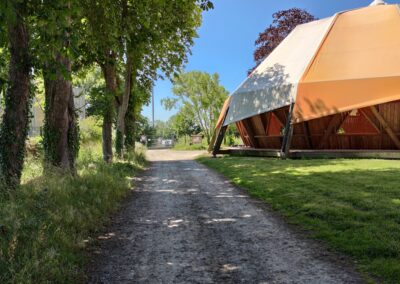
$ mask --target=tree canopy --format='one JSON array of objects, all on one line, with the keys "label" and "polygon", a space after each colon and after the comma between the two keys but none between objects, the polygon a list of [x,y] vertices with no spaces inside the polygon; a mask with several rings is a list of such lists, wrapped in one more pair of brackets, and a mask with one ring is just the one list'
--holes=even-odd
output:
[{"label": "tree canopy", "polygon": [[[81,80],[90,96],[90,113],[95,114],[102,119],[103,156],[106,162],[112,162],[113,154],[112,146],[115,140],[117,154],[122,154],[125,150],[133,145],[139,128],[141,107],[148,102],[154,80],[159,77],[174,78],[187,61],[187,57],[190,53],[200,25],[202,12],[214,8],[210,0],[62,0],[5,0],[0,2],[0,93],[5,93],[5,109],[0,132],[0,178],[13,187],[18,184],[23,166],[25,142],[27,136],[32,98],[36,95],[35,82],[40,79],[44,82],[45,106],[44,144],[45,160],[49,167],[57,167],[68,173],[75,174],[75,161],[79,148],[79,129],[72,90],[73,83]],[[116,131],[116,139],[112,138],[114,128]],[[81,78],[86,76],[92,77],[87,80]]]},{"label": "tree canopy", "polygon": [[220,85],[218,74],[210,74],[198,71],[192,71],[187,73],[182,73],[173,79],[173,91],[174,97],[164,99],[162,102],[166,109],[179,108],[179,115],[186,117],[187,119],[194,118],[195,124],[199,125],[208,142],[210,141],[216,121],[218,118],[220,110],[228,95],[228,91],[224,87]]},{"label": "tree canopy", "polygon": [[273,21],[271,25],[266,28],[263,32],[261,32],[255,42],[256,48],[253,55],[255,63],[255,66],[249,70],[249,74],[278,46],[289,34],[296,26],[316,20],[315,17],[305,10],[297,8],[291,8],[291,9],[279,11],[273,14]]}]

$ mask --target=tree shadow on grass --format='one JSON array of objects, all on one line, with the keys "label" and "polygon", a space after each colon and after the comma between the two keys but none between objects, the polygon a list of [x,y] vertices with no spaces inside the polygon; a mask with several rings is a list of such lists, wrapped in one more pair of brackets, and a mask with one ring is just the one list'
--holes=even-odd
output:
[{"label": "tree shadow on grass", "polygon": [[236,184],[246,189],[251,196],[261,199],[283,215],[290,222],[297,224],[310,231],[314,237],[325,241],[331,246],[349,255],[358,260],[362,270],[369,273],[373,273],[389,283],[400,283],[400,194],[399,175],[400,165],[398,161],[371,160],[290,160],[284,161],[273,159],[247,158],[235,158],[229,157],[221,159],[200,159],[203,163],[215,169],[225,175]]}]

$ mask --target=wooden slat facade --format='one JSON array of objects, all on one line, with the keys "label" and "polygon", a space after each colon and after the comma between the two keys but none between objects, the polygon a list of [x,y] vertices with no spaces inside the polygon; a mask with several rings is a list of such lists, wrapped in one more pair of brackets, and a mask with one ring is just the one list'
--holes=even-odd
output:
[{"label": "wooden slat facade", "polygon": [[[291,146],[291,150],[383,150],[400,150],[395,139],[400,140],[400,101],[396,101],[374,106],[373,110],[369,107],[344,113],[337,114],[305,122],[294,124]],[[285,125],[288,115],[289,107],[285,107],[269,113],[264,113],[241,121],[236,124],[239,132],[245,145],[252,148],[261,149],[281,149],[283,138],[282,134],[278,135],[268,135],[268,129],[272,114],[276,117],[279,122]],[[378,112],[378,116],[374,113],[374,108]],[[348,133],[343,130],[343,128],[347,129]],[[358,120],[360,124],[358,128],[357,123]],[[361,129],[365,129],[364,134]]]}]

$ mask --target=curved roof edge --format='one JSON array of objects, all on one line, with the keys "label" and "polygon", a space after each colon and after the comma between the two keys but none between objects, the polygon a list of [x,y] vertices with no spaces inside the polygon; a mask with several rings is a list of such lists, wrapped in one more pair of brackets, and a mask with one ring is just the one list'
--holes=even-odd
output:
[{"label": "curved roof edge", "polygon": [[297,85],[313,60],[320,47],[333,25],[337,15],[297,26],[285,39],[244,81],[232,94],[232,98],[224,125],[230,124],[252,116],[283,107],[288,105],[296,99],[297,89]]}]

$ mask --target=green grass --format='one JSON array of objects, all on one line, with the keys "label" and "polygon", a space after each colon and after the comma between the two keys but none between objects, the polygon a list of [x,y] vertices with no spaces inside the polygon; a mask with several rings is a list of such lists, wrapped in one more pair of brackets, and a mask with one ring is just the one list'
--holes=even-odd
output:
[{"label": "green grass", "polygon": [[201,150],[205,150],[209,147],[208,146],[206,139],[202,139],[202,143],[200,144],[192,144],[191,146],[191,137],[189,136],[185,136],[187,137],[180,137],[176,142],[174,145],[173,150],[182,151],[188,151]]},{"label": "green grass", "polygon": [[209,147],[207,145],[203,143],[204,144],[191,144],[193,145],[185,144],[178,144],[174,145],[173,150],[182,151],[190,151],[201,150],[205,150]]},{"label": "green grass", "polygon": [[377,276],[385,283],[400,283],[400,161],[370,160],[288,160],[284,161],[264,158],[250,158],[228,157],[213,159],[203,156],[199,161],[223,174],[236,184],[246,189],[251,195],[264,201],[274,209],[282,214],[289,222],[301,225],[305,229],[310,231],[313,237],[323,240],[332,247],[352,257],[358,264],[358,268],[366,274]]},{"label": "green grass", "polygon": [[116,161],[111,165],[104,164],[101,159],[101,145],[97,143],[92,143],[82,147],[78,163],[78,177],[61,175],[55,172],[42,176],[41,158],[33,156],[28,157],[23,174],[23,184],[12,194],[0,196],[0,283],[75,283],[84,282],[84,269],[86,261],[86,248],[92,241],[91,236],[105,224],[109,215],[118,208],[119,203],[131,188],[130,178],[143,167],[144,161],[143,153],[134,154],[128,161]]},{"label": "green grass", "polygon": [[[172,149],[174,150],[183,151],[205,150],[207,150],[209,146],[206,139],[204,138],[202,139],[202,143],[200,144],[190,144],[191,139],[188,135],[185,140],[185,137],[180,137]],[[231,145],[239,145],[243,144],[241,138],[237,138],[229,135],[221,146],[222,147],[228,147]]]}]

